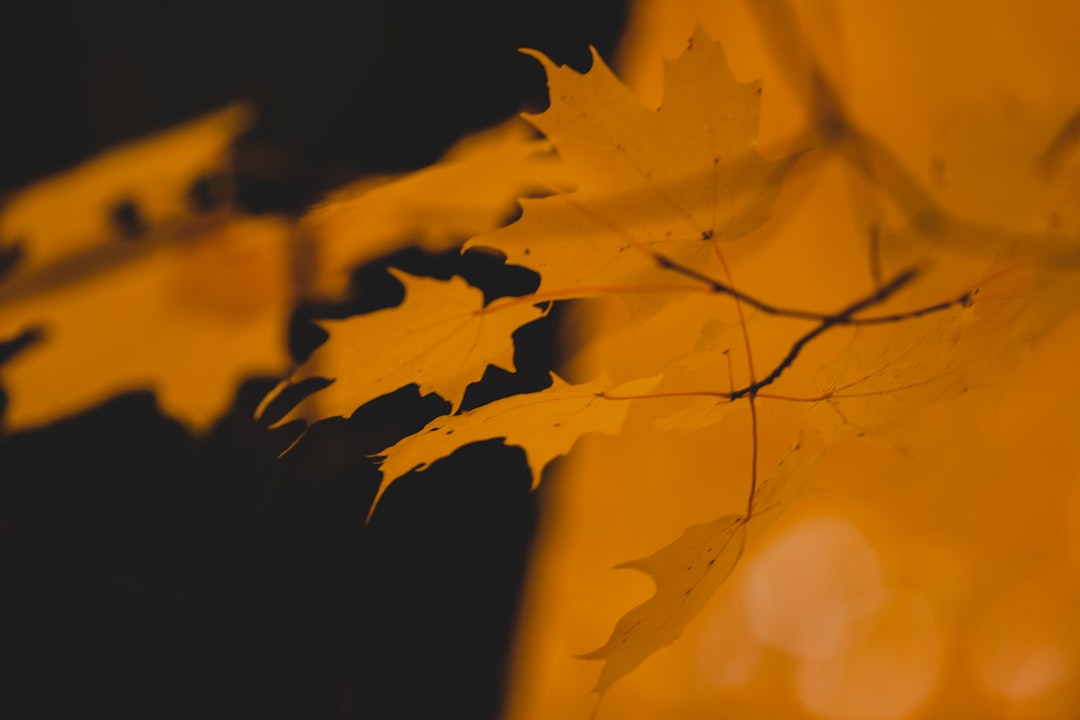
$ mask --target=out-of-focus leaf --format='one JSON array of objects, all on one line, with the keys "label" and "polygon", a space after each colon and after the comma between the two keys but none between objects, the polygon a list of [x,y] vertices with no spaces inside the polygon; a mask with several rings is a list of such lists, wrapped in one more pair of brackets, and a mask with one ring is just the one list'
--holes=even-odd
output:
[{"label": "out-of-focus leaf", "polygon": [[241,217],[224,207],[206,213],[191,196],[198,183],[229,170],[229,146],[247,124],[247,110],[234,106],[174,130],[113,150],[66,174],[42,182],[16,195],[0,214],[0,230],[7,239],[18,240],[22,257],[0,287],[0,336],[10,338],[28,330],[39,330],[42,339],[21,351],[0,369],[9,401],[4,423],[12,431],[38,425],[86,409],[119,392],[154,389],[163,409],[197,431],[207,428],[232,399],[238,382],[253,374],[280,374],[287,365],[287,320],[293,298],[291,277],[292,225],[285,219]]},{"label": "out-of-focus leaf", "polygon": [[11,429],[30,428],[85,409],[117,393],[140,389],[154,389],[163,410],[196,430],[206,429],[232,400],[237,384],[248,375],[278,375],[287,364],[287,319],[291,304],[288,261],[291,226],[276,218],[234,218],[164,243],[155,251],[116,266],[111,270],[37,296],[0,305],[0,327],[5,333],[40,326],[43,339],[20,353],[0,370],[10,400],[4,422]]},{"label": "out-of-focus leaf", "polygon": [[400,177],[365,179],[334,193],[309,213],[304,222],[316,238],[319,265],[315,290],[330,296],[342,291],[352,267],[412,244],[436,253],[457,246],[467,238],[499,227],[516,209],[516,200],[523,195],[546,194],[569,184],[568,170],[551,149],[551,142],[534,138],[532,129],[517,118],[460,141],[435,165]]},{"label": "out-of-focus leaf", "polygon": [[17,271],[23,275],[61,260],[76,258],[83,251],[97,247],[109,247],[122,237],[168,224],[182,223],[192,215],[189,193],[193,183],[203,177],[232,170],[232,142],[249,127],[252,113],[246,106],[234,105],[179,127],[110,150],[61,175],[44,180],[16,193],[3,206],[0,215],[0,242],[21,244],[23,255]]}]

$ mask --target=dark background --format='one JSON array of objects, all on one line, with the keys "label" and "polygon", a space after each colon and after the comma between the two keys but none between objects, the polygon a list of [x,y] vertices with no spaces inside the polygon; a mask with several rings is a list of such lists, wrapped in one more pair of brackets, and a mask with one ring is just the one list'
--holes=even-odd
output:
[{"label": "dark background", "polygon": [[[276,456],[296,435],[296,427],[270,431],[251,420],[252,409],[274,380],[254,377],[239,390],[233,408],[206,437],[196,438],[158,413],[151,394],[133,393],[39,431],[0,439],[0,717],[25,718],[495,718],[501,706],[507,655],[538,506],[520,451],[492,443],[477,444],[393,485],[369,526],[362,523],[380,477],[367,457],[447,407],[410,389],[369,404],[350,419],[320,423],[283,459]],[[249,210],[298,212],[326,190],[364,173],[415,168],[429,163],[462,134],[547,103],[542,71],[516,48],[537,47],[557,61],[585,69],[590,43],[609,56],[624,18],[623,1],[549,2],[377,0],[289,3],[7,0],[0,7],[0,194],[65,168],[113,144],[167,127],[241,97],[256,102],[261,120],[238,150],[239,202]],[[516,334],[518,375],[491,372],[467,394],[466,407],[506,393],[539,388],[555,360],[552,320]],[[385,261],[442,276],[460,271],[491,294],[528,292],[536,278],[487,258],[431,257],[413,251]],[[337,308],[298,308],[292,350],[299,359],[319,341],[308,318],[390,305],[400,300],[400,288],[381,271],[383,262],[356,274],[353,302]],[[272,174],[257,159],[275,157]]]}]

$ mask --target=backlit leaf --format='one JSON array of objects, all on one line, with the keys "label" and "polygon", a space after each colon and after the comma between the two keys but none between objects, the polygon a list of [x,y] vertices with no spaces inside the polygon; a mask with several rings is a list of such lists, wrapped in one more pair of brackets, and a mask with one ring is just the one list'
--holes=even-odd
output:
[{"label": "backlit leaf", "polygon": [[636,569],[649,575],[656,581],[657,592],[646,602],[632,609],[618,621],[607,643],[599,649],[581,656],[586,659],[601,659],[605,661],[595,691],[602,696],[617,680],[633,670],[657,650],[674,642],[690,620],[700,613],[708,601],[733,570],[744,549],[746,530],[745,518],[737,515],[726,515],[712,522],[691,526],[675,541],[648,557],[620,564],[616,567]]},{"label": "backlit leaf", "polygon": [[0,232],[18,241],[24,254],[0,289],[0,337],[9,338],[29,330],[39,330],[41,338],[0,368],[9,402],[4,422],[12,430],[40,425],[87,408],[123,391],[154,389],[163,410],[197,430],[206,429],[233,398],[238,382],[253,374],[278,375],[287,365],[287,320],[293,298],[290,267],[293,237],[292,224],[280,218],[243,218],[225,208],[198,215],[190,193],[198,180],[229,171],[229,146],[247,122],[247,111],[236,106],[149,139],[113,150],[72,171],[24,190],[0,213]]},{"label": "backlit leaf", "polygon": [[[322,320],[319,324],[331,335],[290,378],[293,383],[312,377],[325,377],[335,382],[314,395],[317,408],[312,419],[349,415],[366,402],[414,383],[422,394],[436,393],[458,409],[469,384],[480,380],[489,364],[514,371],[512,334],[521,326],[542,316],[544,311],[529,303],[506,300],[484,309],[482,292],[457,276],[445,281],[410,275],[396,270],[390,270],[405,285],[405,299],[400,306],[339,320]],[[296,408],[279,422],[283,423],[302,416]],[[275,397],[272,392],[263,405]]]},{"label": "backlit leaf", "polygon": [[774,476],[763,482],[755,497],[749,521],[745,515],[728,514],[710,522],[694,525],[686,529],[680,537],[650,556],[619,564],[617,568],[635,569],[649,575],[657,585],[655,594],[620,618],[607,642],[601,647],[579,657],[604,660],[604,665],[594,690],[602,697],[614,683],[637,667],[656,651],[673,643],[693,619],[698,616],[735,567],[746,545],[749,529],[757,536],[776,518],[780,511],[805,492],[810,468],[820,455],[816,448],[811,452],[800,445],[795,447],[782,462]]},{"label": "backlit leaf", "polygon": [[179,241],[167,239],[155,250],[117,265],[111,270],[41,294],[19,299],[20,284],[0,287],[0,330],[9,335],[30,328],[41,328],[42,339],[19,353],[0,370],[10,399],[4,423],[12,429],[36,426],[89,407],[119,392],[154,388],[163,410],[195,429],[205,429],[231,401],[238,382],[250,375],[279,373],[287,363],[286,322],[290,306],[288,262],[291,229],[287,222],[272,218],[238,218],[210,226]]},{"label": "backlit leaf", "polygon": [[516,208],[516,198],[528,194],[545,194],[568,184],[568,173],[563,163],[553,154],[550,141],[534,139],[532,130],[520,119],[516,118],[459,142],[435,165],[394,179],[368,178],[337,191],[306,215],[305,224],[314,235],[318,250],[317,291],[330,295],[338,293],[347,283],[349,271],[355,266],[406,246],[415,244],[434,253],[460,245],[465,238],[497,228]]},{"label": "backlit leaf", "polygon": [[[231,144],[251,124],[251,111],[242,105],[234,105],[176,128],[108,151],[63,174],[42,181],[16,193],[0,210],[0,244],[20,242],[23,254],[17,273],[25,274],[60,260],[74,258],[89,248],[110,246],[128,230],[181,222],[192,215],[188,193],[194,181],[211,174],[231,171]],[[134,222],[127,228],[120,226],[117,210],[124,202],[133,204]]]},{"label": "backlit leaf", "polygon": [[[552,373],[552,386],[538,392],[507,397],[459,414],[437,418],[416,433],[381,452],[383,479],[376,497],[376,502],[394,480],[413,470],[421,470],[437,460],[468,444],[502,437],[506,445],[521,447],[525,452],[535,487],[539,484],[543,468],[556,457],[567,454],[580,437],[589,433],[615,434],[621,429],[631,402],[605,399],[602,393],[610,388],[610,383],[603,378],[579,385],[570,385]],[[629,382],[610,390],[615,394],[633,394],[647,391],[658,379],[649,378]]]},{"label": "backlit leaf", "polygon": [[660,270],[651,254],[656,253],[698,269],[706,268],[714,254],[712,243],[738,239],[764,223],[794,156],[778,161],[766,161],[755,152],[760,83],[739,84],[732,76],[720,46],[698,31],[683,56],[669,64],[663,102],[658,110],[648,109],[616,78],[594,51],[592,69],[583,75],[533,52],[547,70],[552,105],[546,112],[527,118],[550,138],[579,183],[573,193],[523,202],[523,219],[507,227],[469,241],[466,246],[494,247],[506,254],[510,262],[541,272],[540,292],[558,292],[576,296],[596,295],[603,286],[621,283],[678,279]]}]

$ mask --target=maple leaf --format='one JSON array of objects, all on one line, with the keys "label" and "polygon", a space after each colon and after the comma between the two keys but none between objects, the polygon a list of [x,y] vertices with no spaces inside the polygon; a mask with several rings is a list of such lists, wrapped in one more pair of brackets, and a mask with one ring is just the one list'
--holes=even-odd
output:
[{"label": "maple leaf", "polygon": [[[606,399],[603,393],[610,388],[610,382],[603,378],[571,386],[552,372],[552,385],[541,391],[499,399],[481,407],[458,414],[436,418],[418,432],[379,453],[383,478],[372,506],[372,510],[387,488],[397,479],[411,471],[424,469],[431,463],[470,443],[500,438],[508,445],[521,447],[525,451],[534,488],[539,484],[543,468],[556,457],[567,454],[579,438],[588,433],[616,434],[622,427],[631,403]],[[645,378],[622,384],[611,392],[629,394],[646,392],[659,378]]]},{"label": "maple leaf", "polygon": [[[701,387],[700,378],[731,376],[732,351],[740,348],[743,341],[740,325],[713,319],[705,324],[694,350],[674,361],[665,373],[665,383],[670,380],[675,382],[677,388],[690,387]],[[659,414],[654,420],[655,428],[662,431],[692,432],[714,425],[720,421],[731,404],[731,399],[704,393],[685,397],[681,406],[671,412]],[[695,378],[699,378],[697,386],[692,382]],[[689,380],[679,376],[688,374]],[[666,389],[663,384],[658,390]]]},{"label": "maple leaf", "polygon": [[205,216],[194,213],[188,196],[195,181],[228,170],[230,144],[247,123],[246,109],[233,107],[149,139],[114,149],[74,170],[31,187],[16,195],[0,215],[0,233],[19,240],[23,258],[0,289],[0,336],[10,337],[31,329],[40,329],[43,340],[21,351],[0,370],[10,400],[4,422],[10,430],[31,427],[83,410],[119,392],[153,388],[164,410],[198,431],[206,428],[231,401],[238,381],[252,374],[280,374],[287,365],[287,318],[292,302],[289,264],[292,239],[292,224],[279,218],[247,218],[222,210]]},{"label": "maple leaf", "polygon": [[818,377],[823,388],[822,405],[808,411],[821,427],[827,427],[829,414],[823,408],[829,408],[834,419],[856,431],[881,431],[943,397],[959,393],[968,386],[963,378],[973,378],[980,352],[986,353],[986,347],[969,343],[973,314],[970,308],[951,309],[945,316],[910,322],[896,328],[858,328],[841,356],[819,368]]},{"label": "maple leaf", "polygon": [[[677,361],[694,329],[670,319],[670,343],[657,331],[641,342],[621,302],[590,301],[574,319],[580,373],[665,370],[647,405],[657,428],[680,430],[705,428],[739,402],[752,428],[751,522],[734,513],[695,527],[649,557],[617,566],[642,570],[656,582],[656,594],[620,619],[605,646],[587,656],[605,660],[596,689],[601,695],[656,650],[674,641],[729,573],[745,543],[807,486],[811,474],[791,468],[762,483],[758,478],[759,450],[788,422],[812,434],[839,416],[860,433],[831,448],[829,484],[867,458],[856,455],[880,443],[883,431],[914,417],[896,446],[871,448],[903,468],[921,450],[917,479],[892,466],[857,475],[870,492],[884,497],[898,528],[952,532],[958,507],[968,517],[973,487],[982,499],[994,475],[1020,507],[1044,480],[1014,490],[1017,468],[1023,474],[1043,451],[1017,453],[1015,466],[989,468],[983,433],[1007,412],[980,404],[1000,387],[959,398],[971,387],[1017,383],[1013,360],[1038,348],[1033,341],[1075,307],[1077,248],[1077,101],[1051,92],[1066,116],[997,108],[998,118],[965,124],[945,152],[932,158],[929,185],[922,178],[924,120],[924,86],[914,83],[908,98],[876,67],[895,68],[857,24],[859,42],[834,45],[821,16],[805,15],[782,1],[748,4],[770,46],[764,59],[744,50],[745,27],[729,31],[742,68],[754,63],[783,71],[800,107],[773,105],[774,116],[804,117],[813,126],[783,138],[785,148],[800,147],[808,139],[822,150],[791,183],[813,182],[814,202],[784,204],[782,223],[761,233],[771,244],[739,256],[714,242],[728,262],[707,269],[690,249],[670,251],[654,240],[669,231],[673,246],[710,229],[684,210],[684,186],[667,177],[651,190],[670,206],[660,221],[645,189],[626,190],[650,168],[639,162],[662,143],[641,132],[630,142],[622,131],[640,124],[633,107],[601,125],[583,87],[596,74],[596,105],[621,101],[607,68],[581,76],[543,61],[554,76],[546,131],[575,170],[574,142],[581,141],[577,158],[606,155],[608,177],[591,185],[586,171],[577,194],[527,202],[522,222],[472,242],[499,247],[512,261],[541,271],[549,298],[620,292],[636,281],[656,283],[657,264],[739,300],[737,323],[713,327],[715,346]],[[579,671],[554,669],[580,628],[595,620],[597,607],[565,589],[582,546],[614,547],[620,524],[627,544],[641,533],[634,520],[595,517],[629,486],[625,473],[604,473],[613,459],[598,451],[589,478],[573,478],[556,502],[567,517],[545,542],[535,608],[514,717],[570,716],[562,689],[579,687]],[[710,651],[705,634],[619,698],[621,716],[705,713],[697,701],[716,702],[705,673],[738,653],[712,638]],[[1021,425],[1050,452],[1054,408],[1075,405],[1067,394],[1051,403],[1030,400],[1031,388],[1065,383],[1069,373],[1027,378],[1013,400],[1026,410],[1009,420],[1000,441],[1012,446]],[[999,544],[1001,521],[1018,513],[1005,504],[987,511],[986,535],[1000,551],[981,559],[995,568],[1013,557],[1026,569],[1032,555],[1016,551],[1014,534]],[[1001,53],[994,42],[995,55],[1021,85],[1064,87],[1052,67],[1029,73],[1025,61],[1042,53]],[[858,675],[797,672],[798,684],[827,677],[825,695],[871,697]],[[666,13],[686,13],[682,3],[641,2],[636,13],[650,32]],[[955,37],[943,35],[945,42],[925,64],[930,72],[945,72],[966,50],[954,54]],[[730,460],[702,442],[700,483],[716,488],[716,466]],[[984,86],[986,57],[970,56],[973,76],[942,85],[951,99],[955,85]],[[821,714],[853,714],[840,703],[821,710],[799,689],[805,709]],[[656,457],[679,451],[678,466],[691,468],[687,443],[665,450],[660,438]],[[698,172],[685,196],[708,193],[709,174]],[[904,507],[895,502],[922,482],[934,488]],[[904,549],[913,568],[927,565],[919,550]],[[677,701],[656,697],[659,686],[677,689]],[[651,514],[652,487],[647,487],[638,506]],[[733,274],[756,301],[734,293]],[[890,677],[879,684],[889,692],[904,682]],[[880,22],[892,10],[865,13]],[[556,134],[569,128],[576,134],[565,142]],[[1052,473],[1068,477],[1068,460]],[[815,316],[818,306],[844,308]],[[695,379],[692,365],[713,375]],[[953,122],[957,107],[938,113]],[[676,396],[690,398],[672,414]],[[992,543],[964,535],[963,544]],[[932,638],[936,656],[945,633]],[[936,14],[919,11],[920,26]]]},{"label": "maple leaf", "polygon": [[[4,204],[0,217],[0,240],[22,245],[18,274],[24,274],[90,249],[114,246],[122,234],[190,218],[189,189],[198,178],[231,170],[231,144],[251,124],[252,112],[245,106],[235,104],[179,127],[110,150],[67,172],[20,190]],[[133,203],[130,221],[117,223],[125,203]]]},{"label": "maple leaf", "polygon": [[647,601],[631,610],[618,621],[607,643],[597,650],[581,655],[582,659],[603,659],[605,663],[595,689],[601,697],[619,679],[634,669],[657,650],[674,642],[691,619],[697,615],[733,570],[744,549],[746,530],[745,518],[733,514],[687,528],[679,538],[650,556],[616,565],[616,569],[636,569],[653,577],[657,587],[656,593]]},{"label": "maple leaf", "polygon": [[[509,300],[497,311],[484,310],[482,292],[456,276],[446,281],[415,276],[393,269],[389,271],[405,286],[405,298],[400,306],[339,320],[323,320],[318,323],[330,336],[290,378],[293,383],[312,377],[326,377],[335,381],[314,396],[318,406],[313,419],[350,415],[361,404],[414,383],[422,394],[436,393],[457,410],[469,384],[480,380],[489,364],[514,372],[512,334],[521,326],[543,316],[545,311],[531,304]],[[284,382],[263,401],[263,408],[286,387]],[[294,408],[278,425],[300,417],[300,408]]]},{"label": "maple leaf", "polygon": [[740,84],[732,77],[721,48],[699,29],[682,57],[668,65],[663,103],[656,111],[644,107],[593,51],[593,68],[585,75],[555,64],[539,53],[529,52],[545,66],[552,103],[544,113],[526,117],[552,141],[579,183],[571,194],[522,201],[523,217],[516,223],[468,241],[464,247],[492,247],[507,255],[508,262],[536,270],[542,275],[538,292],[577,297],[602,293],[604,286],[664,277],[657,264],[655,254],[701,270],[713,257],[712,243],[738,239],[766,222],[784,176],[798,155],[775,161],[763,160],[752,146],[757,129],[760,83]]},{"label": "maple leaf", "polygon": [[566,166],[554,155],[550,142],[533,138],[534,131],[516,117],[505,123],[465,138],[450,149],[436,165],[395,178],[368,178],[336,191],[308,213],[303,224],[314,235],[318,256],[316,290],[323,295],[338,295],[347,283],[351,268],[412,243],[435,253],[460,245],[463,239],[497,228],[515,209],[517,197],[531,193],[545,193],[569,183]]},{"label": "maple leaf", "polygon": [[656,651],[673,643],[688,625],[703,609],[733,571],[746,546],[749,528],[759,535],[782,509],[796,499],[806,490],[810,470],[821,454],[815,437],[812,445],[797,444],[782,461],[776,474],[763,484],[754,497],[750,515],[728,514],[709,522],[690,526],[677,539],[649,556],[619,564],[615,569],[635,569],[648,575],[655,581],[656,591],[652,597],[629,611],[618,620],[607,642],[599,648],[578,657],[605,661],[594,691],[602,698],[614,683],[637,667]]},{"label": "maple leaf", "polygon": [[154,389],[163,410],[198,431],[207,428],[232,400],[237,382],[252,374],[277,375],[287,363],[287,319],[290,307],[288,253],[291,231],[289,223],[275,218],[235,218],[177,238],[161,238],[155,251],[126,259],[107,271],[45,293],[20,297],[21,283],[0,288],[0,330],[6,334],[41,327],[42,340],[21,352],[0,369],[10,399],[4,423],[11,429],[30,428],[85,409],[118,393],[145,388]]}]

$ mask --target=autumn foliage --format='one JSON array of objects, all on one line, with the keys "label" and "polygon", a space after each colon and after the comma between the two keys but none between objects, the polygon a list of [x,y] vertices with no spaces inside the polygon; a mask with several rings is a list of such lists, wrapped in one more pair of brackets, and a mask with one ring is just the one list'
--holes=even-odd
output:
[{"label": "autumn foliage", "polygon": [[[249,120],[239,105],[107,155],[12,197],[0,215],[0,238],[21,238],[21,254],[0,286],[0,331],[8,339],[35,328],[42,334],[0,369],[9,400],[4,422],[13,432],[46,423],[133,388],[153,388],[164,411],[201,432],[225,409],[239,380],[260,373],[282,378],[258,411],[267,424],[305,428],[408,386],[447,401],[447,413],[377,453],[382,482],[371,511],[394,486],[472,443],[495,439],[522,448],[536,488],[553,460],[566,456],[530,587],[509,714],[512,718],[717,716],[865,718],[948,717],[975,706],[979,717],[1065,716],[1080,706],[1067,692],[1080,670],[1080,629],[1068,610],[1079,596],[1080,499],[1070,447],[1080,396],[1073,376],[1080,225],[1076,144],[1080,91],[1058,64],[1032,57],[1027,71],[990,72],[934,33],[934,23],[967,20],[960,10],[907,6],[836,8],[835,18],[781,3],[641,4],[624,53],[630,86],[595,53],[589,71],[578,72],[529,49],[547,73],[550,107],[463,141],[437,165],[403,177],[373,179],[343,188],[301,218],[245,216],[227,203],[198,214],[181,201],[195,179],[228,174],[230,144]],[[297,301],[342,297],[350,270],[412,242],[430,250],[492,253],[540,278],[531,294],[490,299],[460,276],[444,280],[391,270],[405,295],[398,306],[319,323],[329,336],[301,365],[289,367],[286,317]],[[555,303],[571,303],[566,357],[546,388],[461,409],[467,390],[493,366],[514,372],[514,333],[549,314]],[[931,59],[911,59],[891,26],[921,29]],[[953,63],[962,91],[931,83],[930,69]],[[986,37],[970,51],[987,58],[1002,27],[981,16]],[[296,387],[317,377],[331,380],[282,410]],[[1059,10],[1048,5],[1022,20],[1046,28]],[[1075,55],[1066,38],[1053,37],[1044,52]],[[1012,10],[986,9],[1003,24]]]}]

